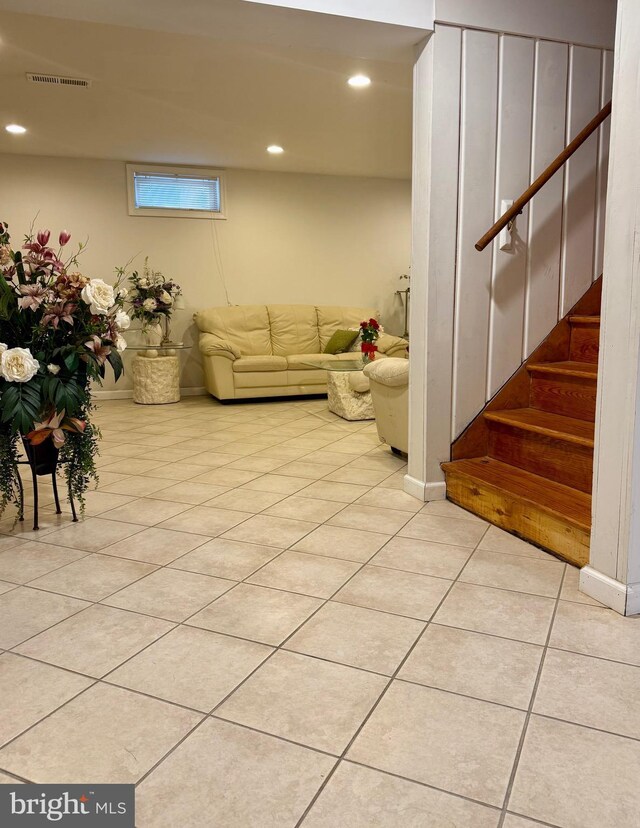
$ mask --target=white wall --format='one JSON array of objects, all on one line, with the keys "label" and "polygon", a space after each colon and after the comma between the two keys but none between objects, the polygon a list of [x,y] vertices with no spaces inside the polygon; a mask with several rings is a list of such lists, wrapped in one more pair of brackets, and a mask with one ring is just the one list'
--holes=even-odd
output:
[{"label": "white wall", "polygon": [[638,134],[640,130],[640,88],[637,74],[640,51],[640,7],[636,0],[619,0],[611,135],[611,156],[604,251],[604,268],[598,376],[596,434],[594,458],[593,519],[589,566],[581,570],[580,589],[626,616],[640,613],[640,409],[640,303],[637,296],[640,283],[640,156],[638,152]]},{"label": "white wall", "polygon": [[[484,19],[474,18],[476,3],[446,0],[435,5],[438,20],[446,7],[469,22],[469,26],[436,23],[435,32],[418,57],[414,78],[414,156],[413,283],[409,477],[411,491],[432,499],[446,494],[440,464],[449,458],[453,441],[602,271],[608,125],[589,140],[517,219],[519,241],[515,255],[499,251],[497,241],[480,254],[473,246],[499,216],[501,199],[516,199],[611,96],[611,25],[597,27],[594,23],[613,16],[616,7],[608,0],[576,0],[571,5],[577,36],[598,47],[537,37],[536,26],[549,37],[568,32],[571,19],[562,14],[532,18],[519,0],[513,7],[521,13],[512,16],[504,0],[488,1]],[[576,10],[594,12],[589,26]],[[507,34],[500,24],[502,9],[504,26],[527,34]],[[498,25],[497,32],[475,26]]]},{"label": "white wall", "polygon": [[514,34],[521,34],[577,44],[613,48],[615,34],[616,0],[435,0],[435,21]]},{"label": "white wall", "polygon": [[497,240],[480,254],[473,246],[501,213],[501,199],[516,199],[611,97],[611,52],[543,40],[456,28],[447,32],[448,40],[455,40],[460,59],[448,69],[459,74],[460,147],[458,192],[457,263],[455,275],[454,373],[451,437],[455,438],[602,272],[602,243],[593,244],[597,227],[603,227],[608,127],[592,137],[516,219],[519,239],[516,253],[500,252]]},{"label": "white wall", "polygon": [[431,29],[433,24],[435,0],[395,0],[391,3],[387,0],[248,0],[256,3],[347,17],[418,28]]},{"label": "white wall", "polygon": [[[83,273],[112,281],[113,269],[135,256],[133,266],[142,267],[145,255],[149,255],[151,265],[182,284],[187,309],[176,312],[173,333],[188,342],[197,338],[191,319],[194,310],[226,303],[225,282],[231,304],[266,303],[301,303],[358,305],[380,307],[384,325],[392,332],[402,333],[402,309],[394,290],[403,287],[397,279],[410,265],[410,181],[228,170],[226,182],[227,221],[132,217],[127,212],[125,165],[119,162],[0,155],[1,218],[9,223],[15,242],[20,240],[39,210],[35,228],[68,229],[76,240],[89,236],[89,245],[81,261]],[[203,386],[197,347],[182,354],[182,387]],[[118,382],[118,390],[130,389],[130,376]]]}]

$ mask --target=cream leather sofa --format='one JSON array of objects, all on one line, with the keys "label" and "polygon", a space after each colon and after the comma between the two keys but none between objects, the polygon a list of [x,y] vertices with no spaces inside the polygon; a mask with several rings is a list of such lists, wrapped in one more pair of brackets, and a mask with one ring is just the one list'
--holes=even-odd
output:
[{"label": "cream leather sofa", "polygon": [[405,359],[387,359],[382,361],[375,361],[365,367],[364,374],[368,379],[379,438],[397,452],[408,453],[408,399],[409,361]]},{"label": "cream leather sofa", "polygon": [[[216,398],[224,400],[326,393],[326,371],[306,364],[327,360],[354,359],[354,352],[332,356],[322,353],[335,330],[357,327],[363,319],[377,316],[376,309],[330,306],[294,305],[254,305],[209,308],[195,314],[194,319],[200,331],[199,346],[202,355],[206,389]],[[382,333],[378,342],[380,356],[406,354],[406,340]]]}]

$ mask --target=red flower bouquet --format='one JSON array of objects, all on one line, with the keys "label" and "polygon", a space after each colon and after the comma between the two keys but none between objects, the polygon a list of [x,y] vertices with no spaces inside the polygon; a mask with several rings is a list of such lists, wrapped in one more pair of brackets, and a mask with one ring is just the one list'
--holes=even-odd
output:
[{"label": "red flower bouquet", "polygon": [[371,317],[368,321],[364,321],[360,323],[360,332],[362,357],[364,362],[369,362],[375,359],[375,354],[377,350],[377,346],[375,343],[379,336],[382,329],[378,321]]}]

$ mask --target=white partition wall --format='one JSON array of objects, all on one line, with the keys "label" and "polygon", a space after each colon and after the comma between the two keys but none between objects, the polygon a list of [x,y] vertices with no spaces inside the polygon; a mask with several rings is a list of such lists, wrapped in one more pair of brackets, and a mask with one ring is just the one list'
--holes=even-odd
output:
[{"label": "white partition wall", "polygon": [[640,156],[637,151],[640,132],[640,87],[638,83],[638,67],[640,56],[640,6],[636,0],[619,0],[611,137],[611,161],[604,247],[604,269],[594,464],[593,525],[589,566],[581,570],[580,589],[626,616],[640,613],[640,217]]},{"label": "white partition wall", "polygon": [[[608,141],[608,127],[591,137],[517,219],[515,252],[501,252],[497,240],[479,254],[473,245],[501,214],[501,200],[517,198],[611,97],[613,6],[604,0],[574,0],[571,10],[594,8],[592,28],[576,22],[576,42],[553,37],[553,20],[539,17],[543,37],[537,36],[527,5],[489,2],[485,19],[499,25],[500,13],[509,6],[511,33],[461,24],[465,14],[471,20],[474,4],[444,0],[436,5],[436,30],[417,61],[414,105],[421,118],[414,124],[414,262],[413,269],[411,446],[407,490],[431,500],[445,495],[440,463],[450,458],[449,446],[602,272],[603,239]],[[559,11],[555,30],[565,38],[571,30],[571,19]],[[517,29],[512,10],[521,7],[521,29]],[[455,19],[455,25],[444,18],[447,13]],[[609,21],[596,28],[597,20]]]}]

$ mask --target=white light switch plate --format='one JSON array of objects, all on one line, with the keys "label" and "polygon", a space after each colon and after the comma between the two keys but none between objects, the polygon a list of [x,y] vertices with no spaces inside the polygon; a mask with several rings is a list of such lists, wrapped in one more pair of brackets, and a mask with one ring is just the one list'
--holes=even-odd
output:
[{"label": "white light switch plate", "polygon": [[[513,252],[513,243],[512,232],[507,225],[499,234],[499,247],[501,251],[508,252]],[[504,215],[505,212],[513,206],[514,201],[511,199],[502,199],[501,204],[500,215]]]}]

